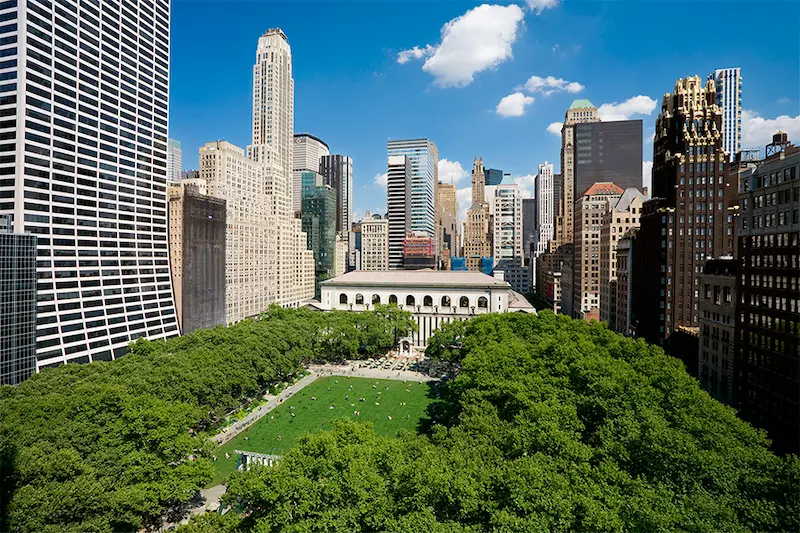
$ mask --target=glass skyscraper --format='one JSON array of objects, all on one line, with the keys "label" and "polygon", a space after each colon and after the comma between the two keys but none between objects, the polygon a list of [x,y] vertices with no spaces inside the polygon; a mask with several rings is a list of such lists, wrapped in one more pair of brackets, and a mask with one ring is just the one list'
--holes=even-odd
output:
[{"label": "glass skyscraper", "polygon": [[723,115],[722,125],[723,129],[723,148],[729,153],[729,157],[732,162],[737,154],[741,149],[742,123],[742,81],[740,68],[716,69],[708,78],[715,82],[716,98],[717,105],[722,109]]},{"label": "glass skyscraper", "polygon": [[429,139],[415,139],[388,141],[387,149],[389,157],[393,156],[404,155],[408,157],[411,175],[410,206],[410,219],[406,225],[406,232],[424,232],[435,239],[435,194],[438,178],[438,151],[435,144]]}]

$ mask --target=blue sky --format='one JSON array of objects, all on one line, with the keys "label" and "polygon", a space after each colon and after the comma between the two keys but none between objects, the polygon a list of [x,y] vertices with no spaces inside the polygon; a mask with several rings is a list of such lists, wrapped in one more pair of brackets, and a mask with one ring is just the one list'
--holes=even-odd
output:
[{"label": "blue sky", "polygon": [[[526,188],[540,163],[547,160],[558,165],[560,138],[548,131],[575,98],[588,98],[610,118],[640,118],[644,120],[644,160],[652,160],[652,132],[663,94],[671,90],[677,77],[697,74],[704,77],[715,68],[742,67],[745,147],[762,147],[777,128],[785,130],[795,142],[800,141],[800,55],[797,22],[800,17],[800,3],[757,1],[624,1],[524,0],[484,4],[462,1],[245,1],[173,0],[170,136],[182,142],[185,168],[197,168],[197,149],[205,142],[223,138],[244,148],[250,140],[252,66],[258,37],[268,28],[279,26],[286,32],[293,51],[295,87],[295,131],[315,134],[327,142],[333,153],[343,153],[354,158],[354,212],[385,209],[385,191],[375,179],[385,171],[387,138],[430,137],[440,149],[440,178],[456,180],[461,198],[467,198],[473,156],[482,155],[486,166],[510,172]],[[693,19],[703,24],[695,29],[687,26]]]}]

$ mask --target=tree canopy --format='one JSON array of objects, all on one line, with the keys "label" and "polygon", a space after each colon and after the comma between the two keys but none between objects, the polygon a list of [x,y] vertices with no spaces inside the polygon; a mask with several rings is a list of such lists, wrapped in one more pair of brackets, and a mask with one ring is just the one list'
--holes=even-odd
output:
[{"label": "tree canopy", "polygon": [[47,370],[16,387],[0,387],[0,531],[41,532],[134,531],[156,522],[163,512],[191,499],[212,477],[211,455],[213,447],[207,436],[229,412],[300,371],[304,363],[364,357],[383,353],[393,346],[396,328],[404,335],[414,327],[409,313],[389,308],[363,313],[339,312],[323,313],[274,307],[258,319],[196,332],[164,341],[137,340],[126,355],[116,361],[64,366]]},{"label": "tree canopy", "polygon": [[735,412],[703,392],[676,359],[666,356],[660,348],[615,334],[601,324],[588,324],[542,311],[538,317],[524,314],[484,315],[442,334],[447,360],[461,364],[458,376],[447,384],[433,415],[437,422],[427,435],[403,434],[397,440],[378,436],[367,426],[343,420],[331,431],[305,436],[276,466],[235,473],[223,502],[232,509],[226,516],[202,516],[181,529],[182,533],[222,532],[432,531],[436,532],[665,531],[797,531],[800,527],[800,460],[774,456],[764,435],[736,417]]}]

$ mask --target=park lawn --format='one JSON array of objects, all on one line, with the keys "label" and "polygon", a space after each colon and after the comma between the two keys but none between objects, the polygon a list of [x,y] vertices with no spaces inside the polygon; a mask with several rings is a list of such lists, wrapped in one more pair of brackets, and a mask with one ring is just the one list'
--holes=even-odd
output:
[{"label": "park lawn", "polygon": [[[211,485],[220,484],[235,470],[238,457],[234,450],[240,450],[282,455],[288,451],[300,435],[330,428],[333,420],[345,418],[372,423],[376,434],[394,437],[402,427],[416,432],[420,421],[426,417],[426,409],[435,397],[434,385],[426,382],[331,376],[319,378],[292,396],[216,451],[215,475]],[[226,451],[230,454],[230,459],[225,458]],[[359,411],[361,415],[355,415],[353,411]],[[363,397],[364,403],[358,400]]]}]

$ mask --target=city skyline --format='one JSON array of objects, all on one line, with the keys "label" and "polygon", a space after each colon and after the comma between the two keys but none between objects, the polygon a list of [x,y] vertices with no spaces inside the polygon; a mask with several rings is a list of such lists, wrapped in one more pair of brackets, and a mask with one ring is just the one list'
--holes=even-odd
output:
[{"label": "city skyline", "polygon": [[[313,10],[299,10],[289,4],[247,3],[247,10],[217,10],[214,4],[175,2],[173,32],[173,82],[170,136],[183,143],[185,167],[193,167],[199,145],[211,139],[224,138],[238,145],[246,145],[251,103],[247,89],[252,67],[246,59],[252,43],[267,27],[282,27],[294,50],[297,103],[296,132],[310,132],[353,158],[356,168],[354,176],[354,220],[366,211],[385,212],[385,191],[374,179],[385,174],[385,144],[388,139],[427,137],[435,140],[441,154],[440,180],[455,178],[461,200],[469,198],[469,159],[478,153],[488,166],[510,172],[529,194],[538,163],[545,160],[558,161],[559,137],[548,132],[548,127],[563,120],[564,112],[574,98],[588,98],[608,116],[616,114],[644,121],[643,161],[652,161],[652,133],[661,99],[677,78],[692,75],[704,76],[718,68],[741,67],[744,88],[743,147],[762,147],[779,127],[797,139],[800,120],[798,96],[792,88],[800,84],[797,68],[766,50],[795,47],[788,22],[797,5],[783,4],[784,16],[775,18],[768,9],[751,14],[753,24],[770,24],[775,37],[768,42],[727,42],[725,47],[699,53],[697,42],[659,42],[649,37],[648,22],[664,5],[649,3],[640,10],[628,10],[625,3],[566,2],[537,13],[520,1],[516,35],[508,56],[494,67],[473,72],[473,81],[464,87],[439,87],[433,67],[423,70],[425,45],[441,45],[441,27],[450,21],[468,22],[474,5],[444,2],[426,6],[426,17],[410,27],[373,28],[363,22],[391,15],[404,20],[415,12],[386,3],[353,6],[339,3],[316,3]],[[198,56],[188,35],[206,27],[220,33],[225,46]],[[521,85],[523,97],[534,98],[521,117],[498,115],[497,105]],[[312,29],[333,24],[345,29],[356,22],[367,31],[338,32],[330,52],[321,49]],[[195,71],[218,57],[219,76],[202,84],[195,83]],[[738,14],[719,9],[720,24],[735,24]],[[580,38],[566,37],[558,27],[580,28]],[[509,104],[503,111],[519,111]],[[341,55],[341,49],[358,51]],[[785,80],[778,87],[771,80]],[[469,202],[461,201],[462,212]],[[467,49],[461,57],[470,59]]]}]

